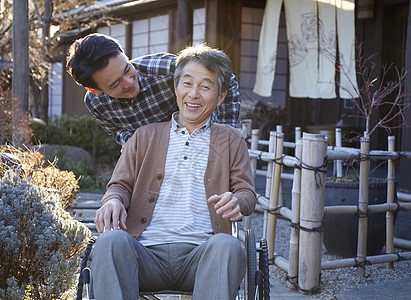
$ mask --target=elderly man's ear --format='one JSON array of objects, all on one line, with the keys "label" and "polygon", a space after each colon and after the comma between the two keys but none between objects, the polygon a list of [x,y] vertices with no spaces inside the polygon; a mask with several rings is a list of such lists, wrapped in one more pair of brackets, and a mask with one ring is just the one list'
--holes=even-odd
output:
[{"label": "elderly man's ear", "polygon": [[92,93],[97,95],[98,96],[102,94],[102,91],[98,89],[87,87],[85,87],[87,91],[91,92]]},{"label": "elderly man's ear", "polygon": [[217,105],[217,106],[221,105],[224,101],[227,94],[227,91],[224,92],[219,95],[219,99]]}]

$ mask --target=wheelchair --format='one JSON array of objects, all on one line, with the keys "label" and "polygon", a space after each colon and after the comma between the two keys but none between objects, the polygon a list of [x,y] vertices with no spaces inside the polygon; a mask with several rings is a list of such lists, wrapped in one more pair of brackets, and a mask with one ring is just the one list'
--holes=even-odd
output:
[{"label": "wheelchair", "polygon": [[[267,243],[265,239],[261,239],[257,247],[254,232],[250,229],[245,231],[244,246],[247,257],[247,261],[246,274],[237,294],[236,300],[253,300],[257,299],[262,300],[268,300],[270,291],[269,274],[268,251]],[[90,262],[90,255],[93,246],[98,237],[92,236],[87,245],[83,255],[79,272],[79,276],[76,300],[83,300],[83,291],[85,286],[86,292],[86,299],[90,300]],[[162,299],[156,295],[168,294],[185,295],[192,295],[188,292],[174,291],[166,290],[168,291],[158,291],[154,292],[148,291],[140,291],[140,295],[139,299]],[[237,222],[234,222],[232,228],[233,236],[242,240],[239,235]]]}]

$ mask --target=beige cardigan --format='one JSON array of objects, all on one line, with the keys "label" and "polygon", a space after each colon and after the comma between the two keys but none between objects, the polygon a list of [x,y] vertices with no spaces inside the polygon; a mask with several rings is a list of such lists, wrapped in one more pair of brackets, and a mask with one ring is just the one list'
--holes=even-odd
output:
[{"label": "beige cardigan", "polygon": [[[112,177],[107,186],[107,190],[102,200],[102,205],[112,199],[119,199],[125,206],[127,213],[126,227],[129,233],[137,238],[145,229],[150,222],[163,180],[171,122],[155,123],[139,128],[123,147],[123,151],[113,173]],[[243,215],[250,215],[254,209],[257,201],[252,177],[247,145],[239,130],[228,125],[216,124],[212,123],[209,156],[204,181],[207,199],[214,194],[221,194],[230,190],[237,198]],[[231,225],[229,221],[216,214],[213,206],[209,204],[209,209],[213,232],[218,233],[222,232],[231,233]]]}]

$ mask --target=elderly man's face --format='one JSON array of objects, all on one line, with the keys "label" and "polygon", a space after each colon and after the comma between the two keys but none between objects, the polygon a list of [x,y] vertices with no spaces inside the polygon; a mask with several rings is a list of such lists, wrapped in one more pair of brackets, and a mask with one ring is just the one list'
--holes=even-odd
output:
[{"label": "elderly man's face", "polygon": [[96,84],[98,85],[99,89],[97,92],[98,96],[102,92],[112,97],[117,98],[124,98],[131,99],[137,96],[140,90],[138,82],[137,75],[136,71],[134,67],[128,60],[124,55],[118,55],[110,58],[109,63],[106,67],[94,73],[92,77]]},{"label": "elderly man's face", "polygon": [[180,125],[186,127],[190,133],[204,124],[211,115],[217,106],[223,102],[228,91],[219,94],[218,76],[214,73],[212,73],[200,63],[194,62],[190,62],[184,67],[177,87],[175,85],[175,91],[177,98],[177,102],[179,109],[179,121]]}]

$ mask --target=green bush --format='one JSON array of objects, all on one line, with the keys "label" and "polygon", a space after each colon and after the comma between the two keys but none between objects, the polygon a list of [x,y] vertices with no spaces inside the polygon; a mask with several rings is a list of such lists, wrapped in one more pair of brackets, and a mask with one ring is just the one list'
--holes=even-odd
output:
[{"label": "green bush", "polygon": [[0,181],[0,299],[58,299],[75,285],[80,258],[87,240],[91,234],[87,227],[74,219],[61,206],[58,193],[47,192],[44,188],[33,184],[28,178],[21,178],[9,169]]},{"label": "green bush", "polygon": [[33,144],[52,144],[76,146],[84,149],[89,152],[96,163],[103,163],[113,165],[116,163],[120,155],[121,146],[116,143],[112,137],[103,130],[93,117],[89,116],[73,116],[63,115],[60,117],[55,116],[49,119],[48,125],[44,127],[40,125],[34,124],[31,125],[33,132],[32,140]]}]

